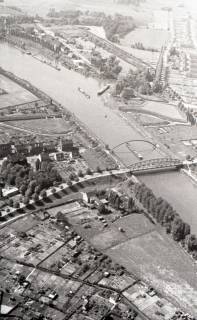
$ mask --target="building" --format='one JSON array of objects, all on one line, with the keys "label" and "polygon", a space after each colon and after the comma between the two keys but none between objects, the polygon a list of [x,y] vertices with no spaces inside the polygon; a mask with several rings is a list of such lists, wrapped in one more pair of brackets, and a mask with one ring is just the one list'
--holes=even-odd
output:
[{"label": "building", "polygon": [[49,155],[51,160],[54,161],[60,161],[71,160],[72,158],[72,152],[57,152],[55,153],[50,153]]},{"label": "building", "polygon": [[8,144],[1,144],[0,147],[0,157],[1,159],[5,157],[9,154],[11,153],[11,143],[6,143]]},{"label": "building", "polygon": [[64,140],[60,139],[58,147],[58,151],[67,152],[72,152],[72,157],[78,157],[79,155],[79,148],[75,146],[74,145],[72,140],[71,139],[69,140],[70,139]]}]

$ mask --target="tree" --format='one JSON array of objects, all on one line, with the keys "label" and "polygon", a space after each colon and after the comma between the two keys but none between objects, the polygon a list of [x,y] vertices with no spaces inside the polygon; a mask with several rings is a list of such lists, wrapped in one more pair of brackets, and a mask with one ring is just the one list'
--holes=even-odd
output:
[{"label": "tree", "polygon": [[37,171],[39,171],[41,166],[41,163],[39,158],[38,157],[35,163],[36,172]]},{"label": "tree", "polygon": [[37,181],[36,180],[32,180],[29,184],[29,187],[32,193],[33,193],[37,185]]},{"label": "tree", "polygon": [[67,184],[70,188],[72,185],[72,181],[69,179],[68,178]]},{"label": "tree", "polygon": [[153,90],[153,92],[158,93],[162,91],[162,86],[159,82],[155,82],[152,88]]},{"label": "tree", "polygon": [[26,185],[24,183],[22,186],[21,184],[20,190],[19,190],[22,195],[25,195],[25,193],[27,189]]},{"label": "tree", "polygon": [[40,193],[40,195],[44,200],[48,197],[47,196],[46,190],[42,190]]},{"label": "tree", "polygon": [[86,173],[88,175],[92,175],[92,172],[90,168],[87,168]]},{"label": "tree", "polygon": [[41,190],[40,186],[36,186],[35,189],[35,193],[38,194],[42,191]]},{"label": "tree", "polygon": [[97,165],[96,171],[99,173],[103,172],[102,171],[100,167],[98,166]]},{"label": "tree", "polygon": [[29,197],[26,196],[23,201],[24,205],[28,205],[30,201]]},{"label": "tree", "polygon": [[32,191],[31,188],[28,188],[25,193],[25,197],[29,197],[28,198],[32,195]]},{"label": "tree", "polygon": [[197,251],[197,239],[195,235],[189,234],[188,234],[185,239],[185,246],[188,251],[189,252],[193,251]]},{"label": "tree", "polygon": [[115,200],[114,207],[118,210],[120,207],[121,200],[120,202],[120,198],[117,194],[117,196]]},{"label": "tree", "polygon": [[11,207],[13,207],[14,201],[13,203],[13,199],[10,198],[8,201],[8,205]]},{"label": "tree", "polygon": [[181,218],[177,217],[173,220],[172,225],[172,235],[174,240],[177,241],[183,240],[185,236],[184,233],[185,225]]},{"label": "tree", "polygon": [[83,177],[84,176],[82,170],[79,170],[78,172],[78,176],[81,177]]},{"label": "tree", "polygon": [[35,193],[32,195],[32,199],[33,199],[35,203],[39,201],[39,197],[37,193]]},{"label": "tree", "polygon": [[15,209],[19,209],[20,207],[20,203],[18,201],[14,203],[14,207]]},{"label": "tree", "polygon": [[128,210],[131,211],[132,210],[134,205],[134,201],[132,197],[129,197],[127,207],[128,205]]},{"label": "tree", "polygon": [[54,195],[56,192],[56,188],[52,188],[52,190],[51,190]]},{"label": "tree", "polygon": [[104,204],[103,203],[99,203],[98,210],[99,214],[105,214],[106,212],[106,208]]},{"label": "tree", "polygon": [[15,180],[16,176],[14,174],[10,173],[9,173],[7,178],[7,182],[9,186],[10,185],[14,186],[15,184]]},{"label": "tree", "polygon": [[69,180],[73,181],[75,179],[75,175],[72,173],[70,173],[69,178]]},{"label": "tree", "polygon": [[186,223],[184,223],[184,238],[190,234],[191,230],[190,225]]}]

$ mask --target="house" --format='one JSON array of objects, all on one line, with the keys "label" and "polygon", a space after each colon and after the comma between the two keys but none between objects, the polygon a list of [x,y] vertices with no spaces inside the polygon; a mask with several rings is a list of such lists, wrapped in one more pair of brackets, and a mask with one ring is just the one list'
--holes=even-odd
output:
[{"label": "house", "polygon": [[39,156],[39,160],[42,162],[49,162],[51,160],[49,154],[46,152],[42,152]]},{"label": "house", "polygon": [[6,143],[8,144],[0,144],[0,157],[1,159],[5,157],[9,154],[11,153],[11,143]]},{"label": "house", "polygon": [[72,158],[72,152],[58,152],[54,153],[50,153],[49,156],[52,161],[58,161],[71,160]]},{"label": "house", "polygon": [[89,199],[90,201],[88,194],[84,192],[81,192],[82,196],[82,200],[86,203],[89,203]]}]

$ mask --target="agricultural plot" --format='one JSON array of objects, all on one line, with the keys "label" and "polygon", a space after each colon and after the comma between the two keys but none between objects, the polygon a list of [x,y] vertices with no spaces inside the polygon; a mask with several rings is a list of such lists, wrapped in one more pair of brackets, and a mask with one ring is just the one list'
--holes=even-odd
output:
[{"label": "agricultural plot", "polygon": [[156,231],[147,234],[125,242],[107,250],[106,253],[129,270],[136,273],[146,281],[150,282],[156,289],[171,298],[172,301],[187,311],[195,314],[197,310],[197,299],[196,270],[188,255],[184,252],[170,239],[167,236]]}]

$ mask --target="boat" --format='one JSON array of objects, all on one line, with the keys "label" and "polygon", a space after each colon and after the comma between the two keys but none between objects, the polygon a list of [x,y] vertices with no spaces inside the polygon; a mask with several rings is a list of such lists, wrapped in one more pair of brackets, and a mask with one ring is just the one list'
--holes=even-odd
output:
[{"label": "boat", "polygon": [[78,87],[78,91],[84,94],[85,94],[85,92],[82,88]]},{"label": "boat", "polygon": [[87,99],[90,99],[90,95],[85,92],[82,88],[78,87],[78,91],[82,93]]},{"label": "boat", "polygon": [[110,84],[107,85],[99,91],[98,90],[97,95],[101,95],[107,91],[110,87]]}]

